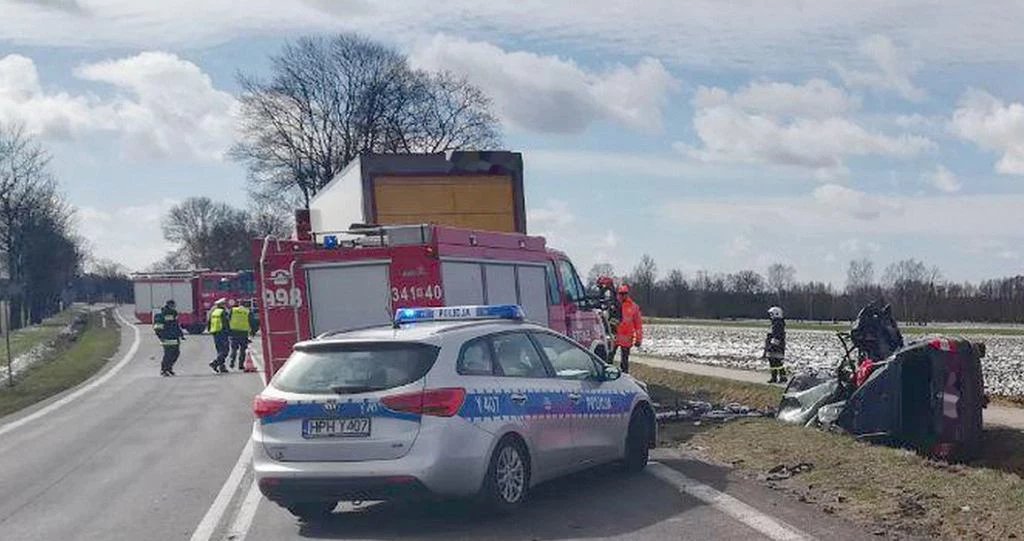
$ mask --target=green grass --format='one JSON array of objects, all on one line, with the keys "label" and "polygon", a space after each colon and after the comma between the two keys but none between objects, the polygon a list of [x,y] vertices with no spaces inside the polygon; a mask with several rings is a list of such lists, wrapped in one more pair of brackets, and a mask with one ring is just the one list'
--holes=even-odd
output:
[{"label": "green grass", "polygon": [[[27,352],[38,345],[56,338],[60,332],[72,319],[74,315],[78,310],[70,308],[45,320],[40,324],[16,330],[11,333],[11,352],[15,358]],[[0,366],[6,367],[8,362],[4,337],[0,333]]]},{"label": "green grass", "polygon": [[108,315],[106,329],[101,326],[102,315],[98,313],[88,314],[85,327],[76,340],[60,343],[51,356],[28,369],[15,378],[15,386],[0,385],[0,417],[29,406],[81,383],[97,372],[117,351],[120,340],[120,331],[113,317]]},{"label": "green grass", "polygon": [[[1024,328],[982,327],[923,326],[903,325],[899,329],[905,334],[913,335],[932,334],[957,335],[976,335],[980,334],[1008,336],[1019,336],[1024,335]],[[742,328],[762,328],[768,330],[768,321],[738,320],[677,319],[673,318],[644,317],[645,323]],[[834,323],[824,322],[787,321],[787,330],[816,330],[833,332],[850,331],[851,322],[840,322]]]},{"label": "green grass", "polygon": [[648,384],[650,393],[655,401],[667,407],[671,406],[677,398],[681,400],[698,400],[718,404],[739,403],[746,406],[764,409],[777,407],[782,397],[782,388],[765,384],[759,384],[691,374],[670,370],[661,369],[635,363],[630,366],[631,374]]}]

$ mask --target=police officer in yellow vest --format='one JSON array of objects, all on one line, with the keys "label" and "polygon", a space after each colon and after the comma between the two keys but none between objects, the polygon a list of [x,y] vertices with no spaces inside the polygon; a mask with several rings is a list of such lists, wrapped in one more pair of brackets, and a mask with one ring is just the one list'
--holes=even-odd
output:
[{"label": "police officer in yellow vest", "polygon": [[230,316],[229,312],[225,307],[226,303],[226,299],[221,298],[216,301],[214,308],[209,314],[208,331],[214,338],[217,356],[210,366],[215,373],[227,373],[228,371],[225,365],[225,361],[229,353],[229,339]]},{"label": "police officer in yellow vest", "polygon": [[236,368],[236,359],[238,369],[242,369],[251,335],[255,335],[256,325],[254,315],[250,309],[251,301],[243,301],[242,303],[231,308],[229,320],[230,340],[230,360],[229,365],[232,369]]}]

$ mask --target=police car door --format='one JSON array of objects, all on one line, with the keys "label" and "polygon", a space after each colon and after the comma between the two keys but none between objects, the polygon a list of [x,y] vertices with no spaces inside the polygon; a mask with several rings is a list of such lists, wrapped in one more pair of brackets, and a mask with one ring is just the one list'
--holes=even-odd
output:
[{"label": "police car door", "polygon": [[[511,427],[523,435],[533,455],[535,480],[540,480],[556,476],[574,466],[572,419],[572,407],[568,391],[560,381],[552,377],[540,353],[526,333],[515,331],[492,334],[486,340],[493,363],[493,376],[467,382],[467,402],[471,422],[480,422],[482,428],[496,433]],[[467,357],[477,354],[469,351],[474,342],[469,342],[463,352],[463,359],[460,363],[460,372],[465,370]]]},{"label": "police car door", "polygon": [[626,391],[615,381],[600,381],[601,372],[597,359],[590,353],[577,344],[561,336],[545,332],[536,332],[531,335],[545,355],[556,376],[569,391],[570,400],[574,408],[574,437],[577,449],[577,461],[584,464],[599,463],[619,458],[627,427],[630,410],[635,394]]}]

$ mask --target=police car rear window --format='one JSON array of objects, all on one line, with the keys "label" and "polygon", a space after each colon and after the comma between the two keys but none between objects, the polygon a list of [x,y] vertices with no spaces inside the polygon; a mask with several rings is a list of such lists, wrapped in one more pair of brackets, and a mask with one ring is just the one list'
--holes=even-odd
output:
[{"label": "police car rear window", "polygon": [[428,344],[390,343],[375,343],[315,345],[296,350],[272,381],[272,386],[286,392],[310,394],[353,394],[386,390],[411,383],[423,377],[432,367],[438,356],[439,348]]}]

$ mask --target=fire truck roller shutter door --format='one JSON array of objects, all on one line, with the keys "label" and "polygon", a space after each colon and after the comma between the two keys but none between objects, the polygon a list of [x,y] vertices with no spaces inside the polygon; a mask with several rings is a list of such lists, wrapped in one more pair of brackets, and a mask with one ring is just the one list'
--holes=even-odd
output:
[{"label": "fire truck roller shutter door", "polygon": [[134,296],[137,313],[147,312],[150,313],[156,308],[152,296],[152,284],[148,282],[136,282],[134,285]]},{"label": "fire truck roller shutter door", "polygon": [[444,289],[444,300],[446,306],[475,305],[484,304],[483,279],[480,263],[473,263],[450,261],[442,261],[442,278]]},{"label": "fire truck roller shutter door", "polygon": [[[159,310],[167,300],[175,298],[174,294],[173,285],[171,282],[153,282],[152,285],[151,302],[155,304],[150,308],[154,310]],[[179,313],[188,311],[180,306],[177,309]]]},{"label": "fire truck roller shutter door", "polygon": [[194,308],[193,303],[193,294],[190,282],[176,282],[172,284],[172,297],[176,302],[176,310],[180,313],[188,313],[192,312]]},{"label": "fire truck roller shutter door", "polygon": [[328,331],[345,330],[374,325],[388,324],[393,316],[391,312],[388,262],[373,264],[307,267],[307,279],[313,334],[315,336]]},{"label": "fire truck roller shutter door", "polygon": [[549,325],[549,319],[546,286],[546,274],[543,266],[517,266],[519,298],[519,303],[525,311],[527,319],[545,325]]},{"label": "fire truck roller shutter door", "polygon": [[516,282],[515,267],[507,264],[484,264],[486,281],[485,285],[487,293],[484,303],[493,305],[496,304],[518,304],[518,299],[516,293]]}]

